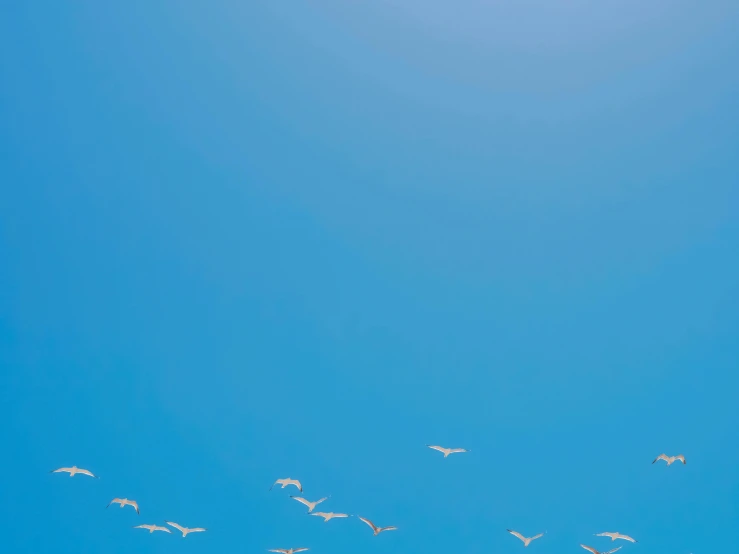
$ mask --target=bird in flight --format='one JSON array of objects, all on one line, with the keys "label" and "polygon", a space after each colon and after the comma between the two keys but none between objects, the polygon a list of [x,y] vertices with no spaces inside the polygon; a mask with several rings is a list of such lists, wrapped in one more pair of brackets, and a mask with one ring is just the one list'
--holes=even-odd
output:
[{"label": "bird in flight", "polygon": [[88,470],[79,468],[76,466],[72,466],[71,468],[63,467],[50,471],[52,473],[62,472],[66,472],[70,474],[70,477],[74,477],[76,473],[77,474],[82,474],[97,478],[93,473]]},{"label": "bird in flight", "polygon": [[532,537],[525,537],[519,533],[510,529],[506,529],[509,533],[513,535],[523,541],[525,547],[528,547],[531,542],[543,536],[545,533],[540,533]]},{"label": "bird in flight", "polygon": [[204,528],[189,528],[181,526],[174,522],[168,521],[164,521],[169,525],[175,528],[181,532],[184,539],[188,533],[200,532],[204,532],[208,529]]},{"label": "bird in flight", "polygon": [[325,497],[313,502],[309,501],[304,498],[296,496],[290,496],[294,499],[308,507],[309,509],[308,511],[309,513],[313,511],[317,505],[323,502],[330,497]]},{"label": "bird in flight", "polygon": [[156,531],[162,531],[164,532],[171,533],[171,532],[168,528],[155,525],[151,525],[145,524],[144,525],[140,525],[133,527],[136,528],[141,528],[149,530],[150,534]]},{"label": "bird in flight", "polygon": [[668,466],[674,462],[680,460],[683,464],[687,464],[684,455],[681,454],[676,456],[668,456],[663,453],[658,456],[652,463],[654,463],[659,460],[665,460]]},{"label": "bird in flight", "polygon": [[342,513],[326,512],[315,512],[309,515],[323,517],[325,522],[327,522],[331,519],[336,518],[345,518],[349,517],[349,514]]},{"label": "bird in flight", "polygon": [[594,548],[583,544],[580,544],[581,547],[589,551],[593,554],[612,554],[622,548],[623,547],[618,547],[614,549],[610,550],[606,552],[600,552]]},{"label": "bird in flight", "polygon": [[288,549],[272,549],[267,551],[272,552],[280,554],[294,554],[299,552],[306,551],[309,549],[307,548],[292,548]]},{"label": "bird in flight", "polygon": [[617,532],[605,532],[594,535],[597,536],[610,537],[613,542],[617,539],[623,539],[634,543],[639,542],[627,535],[621,534]]},{"label": "bird in flight", "polygon": [[445,448],[440,446],[434,445],[425,445],[428,447],[443,453],[445,458],[449,455],[453,453],[459,453],[468,452],[468,450],[461,448]]},{"label": "bird in flight", "polygon": [[379,534],[384,531],[397,530],[397,527],[393,526],[383,527],[379,527],[374,524],[369,520],[363,517],[359,517],[359,519],[371,527],[376,537]]},{"label": "bird in flight", "polygon": [[140,514],[138,505],[136,501],[130,500],[126,498],[120,499],[122,498],[113,498],[106,508],[113,504],[120,504],[121,509],[127,505],[132,506],[136,510],[137,514]]},{"label": "bird in flight", "polygon": [[283,489],[289,485],[293,485],[297,487],[300,492],[303,492],[302,486],[300,482],[296,480],[289,478],[283,479],[277,479],[275,483],[271,486],[269,490],[272,490],[275,484],[280,484]]}]

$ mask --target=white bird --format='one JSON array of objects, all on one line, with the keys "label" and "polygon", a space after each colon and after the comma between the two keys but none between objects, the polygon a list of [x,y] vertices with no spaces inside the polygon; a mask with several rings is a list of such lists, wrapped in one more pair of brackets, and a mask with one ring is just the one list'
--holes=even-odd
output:
[{"label": "white bird", "polygon": [[136,510],[137,514],[140,514],[138,505],[136,501],[130,500],[126,498],[120,499],[122,498],[113,498],[106,508],[115,503],[120,505],[121,509],[127,505],[130,505]]},{"label": "white bird", "polygon": [[658,456],[652,463],[654,463],[659,460],[665,460],[668,466],[674,462],[680,460],[683,464],[687,464],[684,455],[681,454],[676,456],[668,456],[663,453]]},{"label": "white bird", "polygon": [[519,533],[510,529],[506,529],[509,533],[513,535],[523,541],[525,547],[528,547],[531,542],[543,536],[545,533],[540,533],[532,537],[525,537]]},{"label": "white bird", "polygon": [[610,537],[613,542],[617,539],[623,539],[634,543],[639,542],[627,535],[621,534],[618,532],[602,532],[604,533],[595,534],[595,536]]},{"label": "white bird", "polygon": [[397,530],[397,527],[393,526],[383,527],[379,527],[374,524],[369,520],[365,518],[360,516],[359,519],[364,522],[372,528],[375,536],[379,534],[384,531]]},{"label": "white bird", "polygon": [[168,521],[164,521],[169,525],[179,530],[182,534],[184,539],[188,533],[200,532],[204,532],[208,529],[204,528],[189,528],[181,526],[174,522]]},{"label": "white bird", "polygon": [[459,453],[468,452],[468,449],[458,448],[445,448],[440,446],[432,445],[425,445],[428,447],[443,453],[445,458],[449,455],[453,453]]},{"label": "white bird", "polygon": [[327,522],[331,519],[336,518],[345,518],[349,517],[349,514],[342,513],[326,512],[314,512],[309,515],[323,517],[325,522]]},{"label": "white bird", "polygon": [[325,497],[313,502],[309,501],[304,498],[296,496],[290,496],[294,499],[308,507],[309,509],[308,511],[309,513],[313,511],[317,505],[323,502],[330,497]]},{"label": "white bird", "polygon": [[296,480],[289,478],[279,479],[271,486],[269,490],[273,490],[272,489],[276,484],[280,484],[283,489],[289,485],[293,485],[297,487],[300,492],[303,492],[302,486],[300,482]]},{"label": "white bird", "polygon": [[79,468],[76,465],[71,467],[63,467],[50,471],[51,473],[64,472],[68,472],[70,475],[70,477],[74,477],[75,474],[82,474],[97,478],[93,473],[88,470]]},{"label": "white bird", "polygon": [[294,554],[300,552],[310,550],[307,548],[292,548],[288,549],[272,549],[267,551],[282,554]]},{"label": "white bird", "polygon": [[581,547],[585,549],[590,551],[593,554],[612,554],[622,548],[623,547],[618,547],[614,549],[610,550],[606,552],[600,552],[594,548],[583,544],[580,544]]},{"label": "white bird", "polygon": [[149,530],[150,533],[153,533],[155,531],[161,531],[169,533],[171,533],[171,532],[168,528],[155,525],[151,525],[146,524],[142,525],[134,526],[134,528],[141,528]]}]

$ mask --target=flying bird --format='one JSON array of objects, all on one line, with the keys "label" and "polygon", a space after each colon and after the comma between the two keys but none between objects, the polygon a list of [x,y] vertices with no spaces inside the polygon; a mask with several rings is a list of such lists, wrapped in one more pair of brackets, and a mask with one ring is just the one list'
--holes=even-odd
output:
[{"label": "flying bird", "polygon": [[79,468],[76,466],[72,466],[71,468],[63,467],[50,471],[52,473],[62,472],[66,472],[70,474],[70,477],[74,477],[76,473],[77,474],[82,474],[90,476],[94,478],[98,478],[93,473],[88,470]]},{"label": "flying bird", "polygon": [[349,514],[342,513],[326,512],[315,512],[309,515],[323,517],[325,522],[327,522],[331,519],[336,518],[345,518],[349,517]]},{"label": "flying bird", "polygon": [[168,521],[164,521],[169,525],[175,528],[181,532],[184,539],[188,533],[200,532],[204,532],[208,529],[204,528],[189,528],[181,526],[174,522]]},{"label": "flying bird", "polygon": [[545,533],[540,533],[532,537],[527,538],[515,531],[508,529],[506,529],[509,533],[513,535],[523,541],[525,547],[528,547],[531,542],[543,536]]},{"label": "flying bird", "polygon": [[294,499],[308,507],[309,509],[308,511],[309,513],[313,511],[317,505],[323,502],[330,497],[325,497],[318,500],[314,502],[309,501],[304,498],[296,496],[290,496]]},{"label": "flying bird", "polygon": [[684,455],[681,454],[676,456],[668,456],[663,453],[658,456],[652,463],[654,463],[659,460],[665,460],[668,466],[674,462],[680,460],[683,464],[687,464]]},{"label": "flying bird", "polygon": [[449,456],[450,454],[455,453],[459,453],[468,452],[468,450],[461,448],[445,448],[440,446],[432,445],[425,445],[428,447],[443,453],[445,458]]},{"label": "flying bird", "polygon": [[306,551],[309,549],[307,548],[293,548],[289,549],[272,549],[267,551],[282,554],[294,554],[299,552]]},{"label": "flying bird", "polygon": [[272,489],[276,484],[280,484],[283,489],[289,485],[293,485],[297,487],[300,492],[303,492],[302,486],[300,482],[296,480],[289,478],[279,479],[271,486],[269,490],[273,490]]},{"label": "flying bird", "polygon": [[359,519],[368,525],[372,528],[375,536],[379,534],[384,531],[397,530],[397,527],[393,526],[383,527],[379,527],[374,524],[369,520],[363,517],[359,517]]},{"label": "flying bird", "polygon": [[617,532],[606,532],[600,533],[594,536],[610,537],[613,542],[617,539],[623,539],[634,543],[639,542],[627,535],[621,534]]},{"label": "flying bird", "polygon": [[127,505],[132,506],[136,510],[137,514],[140,514],[138,505],[136,501],[130,500],[126,498],[120,499],[122,498],[113,498],[106,508],[113,504],[120,504],[121,509]]},{"label": "flying bird", "polygon": [[134,528],[141,528],[149,530],[150,534],[156,531],[161,531],[169,533],[171,533],[171,532],[168,528],[155,525],[151,525],[146,524],[142,525],[134,526]]},{"label": "flying bird", "polygon": [[622,548],[623,547],[618,547],[614,549],[610,550],[606,552],[600,552],[594,548],[583,544],[580,544],[581,547],[589,551],[593,554],[612,554]]}]

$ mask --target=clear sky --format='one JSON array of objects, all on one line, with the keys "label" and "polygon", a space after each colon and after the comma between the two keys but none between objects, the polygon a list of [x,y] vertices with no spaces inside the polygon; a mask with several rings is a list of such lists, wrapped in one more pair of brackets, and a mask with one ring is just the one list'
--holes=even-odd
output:
[{"label": "clear sky", "polygon": [[[624,545],[623,554],[699,554],[734,548],[739,509],[739,342],[739,3],[732,1],[395,1],[244,2],[235,1],[5,2],[0,9],[0,374],[3,551],[16,553],[263,554],[267,548],[310,547],[311,554],[516,553],[524,547],[504,529],[549,533],[526,550],[532,554],[578,553],[580,541],[606,550],[612,543],[591,534],[607,530],[631,534],[641,542]],[[270,483],[285,476],[301,479],[309,500],[332,494],[322,508],[362,515],[400,530],[375,537],[358,519],[323,522]],[[167,519],[210,530],[187,538],[130,529]],[[50,469],[73,464],[90,469],[102,479],[49,474]],[[138,500],[142,514],[104,506],[116,495]],[[467,447],[473,451],[445,459],[426,444]],[[661,453],[687,455],[688,465],[650,464]]]}]

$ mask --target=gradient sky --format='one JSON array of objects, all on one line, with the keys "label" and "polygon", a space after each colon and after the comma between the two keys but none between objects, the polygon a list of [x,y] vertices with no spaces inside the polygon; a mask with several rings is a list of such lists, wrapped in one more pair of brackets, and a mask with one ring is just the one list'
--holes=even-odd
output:
[{"label": "gradient sky", "polygon": [[[739,509],[739,358],[739,3],[732,1],[495,1],[235,2],[5,2],[0,9],[0,372],[3,551],[16,553],[259,554],[270,548],[309,546],[311,554],[516,553],[524,547],[504,529],[549,533],[526,550],[531,554],[578,553],[580,541],[606,550],[612,543],[591,534],[618,530],[638,538],[622,554],[699,554],[734,548]],[[269,484],[286,475],[303,480],[307,498],[333,495],[323,508],[362,515],[400,530],[375,537],[358,519],[323,522]],[[210,531],[183,539],[130,528],[169,519]],[[72,463],[100,474],[100,480],[47,473]],[[444,459],[424,444],[470,447],[473,452]],[[139,500],[141,512],[104,507],[114,495]],[[650,464],[661,452],[686,454],[688,465]]]}]

